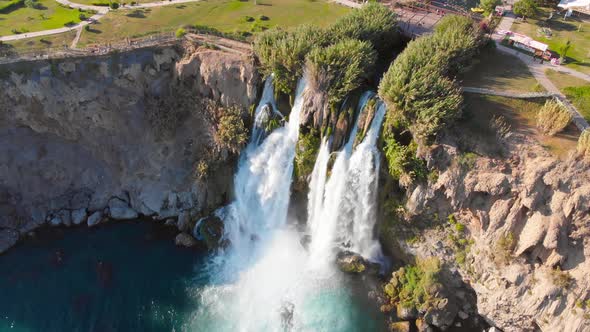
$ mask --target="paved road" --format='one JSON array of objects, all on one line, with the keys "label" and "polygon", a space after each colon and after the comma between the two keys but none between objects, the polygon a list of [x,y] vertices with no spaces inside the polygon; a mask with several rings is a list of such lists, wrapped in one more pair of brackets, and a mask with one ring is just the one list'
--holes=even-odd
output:
[{"label": "paved road", "polygon": [[[36,37],[40,37],[52,35],[80,29],[87,25],[99,20],[110,11],[110,7],[85,5],[71,2],[68,0],[55,0],[58,2],[66,6],[73,8],[78,8],[86,10],[93,10],[98,12],[89,19],[72,26],[48,30],[4,36],[0,36],[0,41],[13,41]],[[163,1],[150,3],[146,3],[133,6],[128,5],[120,7],[121,10],[149,8],[185,3],[201,1],[199,0],[173,0],[169,1]]]}]

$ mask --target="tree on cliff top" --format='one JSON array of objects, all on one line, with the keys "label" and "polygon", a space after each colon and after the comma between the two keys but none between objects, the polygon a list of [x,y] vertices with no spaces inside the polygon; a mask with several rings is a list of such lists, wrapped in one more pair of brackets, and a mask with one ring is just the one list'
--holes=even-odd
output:
[{"label": "tree on cliff top", "polygon": [[334,39],[353,39],[362,40],[370,42],[380,55],[389,56],[388,52],[391,52],[391,48],[398,43],[399,38],[396,14],[386,7],[377,3],[368,3],[360,9],[352,11],[351,13],[339,19],[329,30]]}]

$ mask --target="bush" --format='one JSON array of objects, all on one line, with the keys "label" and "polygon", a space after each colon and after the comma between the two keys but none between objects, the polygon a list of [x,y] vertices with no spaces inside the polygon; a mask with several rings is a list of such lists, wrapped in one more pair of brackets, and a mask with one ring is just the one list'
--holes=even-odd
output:
[{"label": "bush", "polygon": [[24,3],[26,7],[36,9],[40,8],[40,4],[35,0],[25,0]]},{"label": "bush", "polygon": [[341,41],[333,45],[323,48],[316,48],[311,51],[307,57],[306,68],[310,86],[314,89],[320,91],[326,91],[328,96],[328,101],[330,105],[335,105],[343,99],[347,94],[361,85],[363,81],[369,78],[373,71],[376,60],[376,54],[370,43],[362,41],[349,39]]},{"label": "bush", "polygon": [[391,303],[399,303],[402,307],[409,308],[416,308],[425,311],[436,298],[436,294],[442,287],[438,280],[439,274],[441,270],[441,262],[436,257],[425,259],[416,259],[416,265],[408,265],[393,273],[391,281],[385,285],[384,290],[389,298]]},{"label": "bush", "polygon": [[308,176],[312,173],[320,146],[320,136],[318,130],[313,129],[306,133],[300,133],[297,143],[295,159],[295,165],[296,185],[303,187],[307,182]]},{"label": "bush", "polygon": [[477,29],[470,20],[452,15],[447,15],[439,24],[434,34],[425,36],[411,42],[393,63],[385,74],[379,86],[379,96],[387,103],[389,111],[395,113],[395,117],[408,124],[413,136],[421,140],[434,136],[441,130],[452,123],[460,113],[463,101],[462,95],[458,84],[447,76],[453,76],[461,69],[467,66],[479,46],[480,36]]},{"label": "bush", "polygon": [[351,13],[339,19],[330,29],[330,33],[334,39],[338,40],[347,39],[356,39],[370,42],[380,55],[390,56],[391,48],[399,42],[399,37],[396,14],[384,6],[376,3],[370,3],[365,5],[360,9],[351,11]]},{"label": "bush", "polygon": [[551,278],[555,286],[559,287],[563,289],[566,289],[570,287],[573,281],[573,279],[570,274],[566,271],[562,271],[559,266],[556,268],[551,270],[550,275]]},{"label": "bush", "polygon": [[560,102],[554,99],[547,100],[547,101],[537,114],[536,119],[538,128],[545,134],[552,136],[560,132],[565,129],[572,119],[572,115]]},{"label": "bush", "polygon": [[577,147],[577,151],[579,155],[587,161],[590,162],[590,129],[587,129],[581,133],[578,143]]},{"label": "bush", "polygon": [[260,21],[268,21],[269,19],[270,18],[264,15],[260,15],[259,18]]},{"label": "bush", "polygon": [[255,21],[254,17],[250,16],[245,16],[245,18],[244,18],[246,22],[253,22]]},{"label": "bush", "polygon": [[81,13],[79,14],[79,18],[81,21],[85,21],[87,18],[85,14]]},{"label": "bush", "polygon": [[176,38],[181,38],[185,36],[186,34],[186,32],[184,28],[178,28],[175,33]]},{"label": "bush", "polygon": [[248,131],[242,118],[242,113],[240,109],[236,107],[231,107],[224,110],[223,114],[221,115],[217,131],[215,137],[216,143],[220,146],[226,148],[233,153],[238,153],[247,142],[248,138]]},{"label": "bush", "polygon": [[118,9],[120,6],[121,5],[117,2],[111,2],[109,5],[110,8],[114,10]]},{"label": "bush", "polygon": [[275,28],[264,32],[257,37],[254,43],[254,50],[259,59],[262,73],[267,76],[273,73],[275,76],[273,82],[277,92],[291,94],[296,88],[297,81],[303,74],[303,70],[305,62],[305,58],[312,48],[324,46],[328,44],[328,38],[326,33],[322,29],[308,25],[304,25],[288,31]]},{"label": "bush", "polygon": [[428,177],[428,171],[425,162],[416,156],[417,145],[412,142],[408,147],[400,144],[392,137],[386,139],[384,149],[384,154],[388,164],[388,169],[391,176],[396,180],[400,180],[400,182],[403,186],[407,186],[416,180],[422,181]]},{"label": "bush", "polygon": [[514,3],[513,7],[513,11],[516,15],[523,16],[527,16],[529,17],[534,16],[537,11],[538,7],[535,1],[536,0],[519,0]]},{"label": "bush", "polygon": [[501,235],[496,242],[496,244],[493,253],[495,262],[498,264],[508,264],[510,261],[512,256],[512,252],[516,244],[513,234],[509,232],[509,233]]}]

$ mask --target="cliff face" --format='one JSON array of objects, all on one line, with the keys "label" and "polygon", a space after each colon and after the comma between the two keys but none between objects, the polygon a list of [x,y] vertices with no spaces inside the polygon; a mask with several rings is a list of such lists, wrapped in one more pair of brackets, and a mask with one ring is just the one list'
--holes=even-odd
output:
[{"label": "cliff face", "polygon": [[[0,67],[0,230],[0,253],[25,233],[45,223],[58,224],[97,223],[107,216],[117,219],[133,218],[140,214],[162,218],[178,217],[181,230],[201,213],[222,203],[230,197],[235,156],[214,142],[218,120],[225,106],[235,105],[246,111],[255,101],[259,85],[259,77],[248,59],[243,56],[186,46],[144,49],[107,56],[22,63]],[[210,166],[206,176],[195,176],[195,168],[198,163]]]},{"label": "cliff face", "polygon": [[516,134],[508,138],[506,157],[481,156],[468,158],[457,151],[456,144],[450,141],[435,146],[423,153],[430,167],[439,171],[438,179],[409,189],[405,206],[408,219],[444,219],[452,213],[458,221],[466,226],[465,237],[474,241],[463,249],[466,258],[461,260],[452,239],[457,234],[453,227],[425,227],[420,233],[420,241],[397,241],[405,253],[424,257],[436,256],[449,263],[476,292],[478,311],[490,323],[506,331],[583,331],[589,330],[590,296],[590,287],[587,275],[590,270],[590,244],[587,236],[590,229],[590,167],[572,157],[565,161],[560,161],[553,157],[534,140],[523,135]]}]

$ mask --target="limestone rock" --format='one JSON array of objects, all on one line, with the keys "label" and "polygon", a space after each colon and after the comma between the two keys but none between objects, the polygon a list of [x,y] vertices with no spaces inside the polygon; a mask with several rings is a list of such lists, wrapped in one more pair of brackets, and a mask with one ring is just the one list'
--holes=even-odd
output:
[{"label": "limestone rock", "polygon": [[214,250],[221,246],[227,245],[221,241],[223,235],[224,227],[223,221],[218,217],[213,215],[200,219],[194,229],[193,232],[194,237],[198,240],[203,241],[209,250]]},{"label": "limestone rock", "polygon": [[187,248],[195,246],[197,242],[194,237],[186,233],[181,233],[176,236],[175,240],[175,244],[178,246],[187,247]]},{"label": "limestone rock", "polygon": [[406,321],[402,321],[404,322],[398,322],[390,323],[389,327],[389,331],[392,332],[409,332],[411,331],[410,326],[410,322]]},{"label": "limestone rock", "polygon": [[345,251],[338,253],[336,262],[341,271],[348,273],[356,274],[363,273],[368,273],[373,274],[378,273],[379,269],[379,265],[368,261],[364,259],[361,255],[348,251]]},{"label": "limestone rock", "polygon": [[179,214],[177,224],[178,229],[182,232],[188,232],[190,229],[190,215],[189,211],[183,211]]},{"label": "limestone rock", "polygon": [[97,225],[103,221],[103,215],[101,211],[96,211],[89,216],[87,220],[87,225],[90,227],[96,226]]},{"label": "limestone rock", "polygon": [[409,308],[405,307],[400,304],[399,303],[396,307],[396,313],[398,318],[402,320],[412,320],[417,318],[418,316],[418,312],[416,308],[415,307],[411,307]]},{"label": "limestone rock", "polygon": [[83,224],[87,217],[87,213],[86,209],[76,209],[78,210],[74,210],[71,212],[72,222],[74,225],[78,225]]},{"label": "limestone rock", "polygon": [[111,218],[117,220],[126,220],[135,219],[138,217],[138,213],[134,210],[125,202],[117,198],[114,198],[110,200],[108,205],[109,209],[109,213]]},{"label": "limestone rock", "polygon": [[456,304],[447,298],[443,298],[438,300],[436,304],[433,307],[429,308],[424,316],[424,320],[429,324],[439,328],[445,330],[451,326],[456,317],[458,313],[458,308]]},{"label": "limestone rock", "polygon": [[17,231],[10,229],[0,229],[0,254],[2,254],[3,253],[16,244],[19,238],[19,234]]}]

